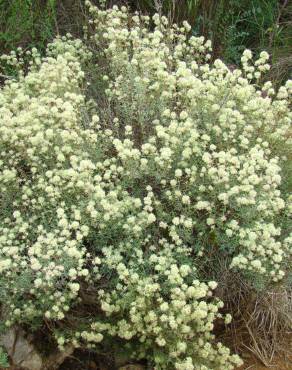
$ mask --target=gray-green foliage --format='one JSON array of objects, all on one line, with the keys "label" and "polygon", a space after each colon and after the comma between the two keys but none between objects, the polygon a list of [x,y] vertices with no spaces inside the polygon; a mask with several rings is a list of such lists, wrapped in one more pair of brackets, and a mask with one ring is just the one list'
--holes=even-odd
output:
[{"label": "gray-green foliage", "polygon": [[231,71],[220,59],[210,63],[211,42],[191,34],[192,28],[186,21],[180,29],[157,14],[152,18],[129,14],[127,7],[100,10],[88,3],[92,20],[88,39],[57,38],[47,49],[46,58],[32,50],[29,71],[14,53],[4,58],[7,63],[18,68],[14,80],[8,80],[0,93],[0,198],[0,296],[2,321],[6,327],[24,324],[31,329],[46,324],[50,327],[61,350],[67,344],[101,350],[106,346],[124,344],[134,358],[147,359],[159,369],[191,370],[195,369],[230,370],[241,361],[226,347],[217,341],[213,331],[215,325],[230,323],[232,308],[226,316],[221,311],[225,297],[218,299],[217,292],[221,282],[213,279],[213,266],[224,259],[226,269],[239,276],[247,284],[267,288],[282,283],[289,271],[286,261],[289,257],[291,241],[283,222],[283,214],[290,212],[289,195],[281,183],[285,160],[279,147],[288,147],[287,135],[292,116],[289,107],[292,85],[290,80],[276,92],[271,83],[262,83],[262,74],[269,69],[268,54],[263,51],[255,61],[250,50],[245,50],[241,58],[242,68]]},{"label": "gray-green foliage", "polygon": [[6,352],[5,351],[1,346],[0,348],[0,367],[5,368],[9,367],[8,357]]}]

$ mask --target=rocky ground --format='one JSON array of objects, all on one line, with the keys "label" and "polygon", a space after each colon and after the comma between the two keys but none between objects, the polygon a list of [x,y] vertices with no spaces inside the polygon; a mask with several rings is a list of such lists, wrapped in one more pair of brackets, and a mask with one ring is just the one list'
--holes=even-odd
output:
[{"label": "rocky ground", "polygon": [[[12,366],[7,370],[152,370],[144,364],[129,364],[130,361],[124,356],[109,358],[109,356],[103,357],[92,352],[79,350],[73,351],[73,348],[69,347],[65,349],[65,352],[59,352],[53,353],[45,358],[39,354],[30,337],[25,335],[21,328],[13,328],[0,338],[0,344],[5,347],[9,355]],[[253,356],[249,352],[241,354],[245,362],[239,370],[264,370],[269,368],[276,370],[292,370],[292,356],[281,357],[274,358],[273,363],[268,367],[264,366]],[[290,341],[290,336],[287,340],[287,348]]]},{"label": "rocky ground", "polygon": [[[79,353],[75,353],[64,361],[62,365],[59,368],[59,370],[146,370],[146,366],[139,364],[130,364],[122,366],[118,368],[113,366],[113,364],[107,364],[103,362],[99,359],[92,355]],[[265,370],[269,369],[276,370],[292,370],[292,358],[276,358],[273,362],[270,367],[267,367],[258,362],[255,358],[251,357],[246,360],[244,365],[237,370]],[[7,370],[24,370],[21,368],[11,367]],[[4,370],[5,369],[0,368],[0,370]]]}]

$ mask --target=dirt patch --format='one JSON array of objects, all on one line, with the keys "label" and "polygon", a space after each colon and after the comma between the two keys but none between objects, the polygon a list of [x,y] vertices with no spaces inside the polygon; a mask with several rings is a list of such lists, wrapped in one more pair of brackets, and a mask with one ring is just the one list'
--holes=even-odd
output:
[{"label": "dirt patch", "polygon": [[239,368],[238,370],[265,370],[269,369],[274,370],[291,370],[292,368],[292,359],[291,357],[289,358],[275,358],[271,365],[269,367],[265,366],[258,361],[254,358],[249,359],[245,361],[244,365]]}]

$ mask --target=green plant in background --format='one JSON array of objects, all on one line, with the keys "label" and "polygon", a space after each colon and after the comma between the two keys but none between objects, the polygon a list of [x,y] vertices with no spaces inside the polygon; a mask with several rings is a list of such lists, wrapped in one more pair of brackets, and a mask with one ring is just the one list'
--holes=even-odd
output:
[{"label": "green plant in background", "polygon": [[274,80],[282,80],[289,77],[292,65],[291,52],[292,39],[291,24],[292,6],[286,1],[281,2],[274,0],[265,1],[253,0],[240,1],[242,2],[233,1],[229,1],[230,11],[226,12],[227,16],[225,37],[223,38],[224,48],[223,58],[229,62],[237,64],[243,49],[248,48],[252,50],[257,54],[263,50],[267,50],[271,54],[272,69],[269,77],[273,77]]},{"label": "green plant in background", "polygon": [[[180,23],[185,19],[191,24],[194,35],[203,35],[212,41],[213,49],[213,59],[222,58],[230,65],[239,65],[242,51],[248,48],[257,54],[264,49],[270,53],[272,61],[272,67],[268,77],[279,84],[289,77],[292,69],[292,29],[291,25],[292,5],[286,0],[281,1],[275,0],[178,0],[106,0],[107,6],[128,4],[132,9],[151,14],[158,12],[162,15],[166,15],[173,22]],[[51,0],[0,0],[0,54],[13,50],[20,46],[25,48],[36,47],[43,53],[47,44],[57,32],[63,34],[70,32],[76,36],[80,37],[85,18],[84,13],[84,1],[68,0],[61,1]],[[96,4],[101,2],[96,0]]]},{"label": "green plant in background", "polygon": [[36,47],[41,50],[44,50],[48,41],[53,38],[56,32],[56,0],[49,0],[45,1],[39,0],[34,1],[32,0],[1,0],[0,5],[0,39],[1,51],[14,50],[18,47]]},{"label": "green plant in background", "polygon": [[239,65],[241,56],[244,49],[248,48],[257,54],[262,50],[266,50],[270,53],[273,65],[269,77],[280,82],[288,78],[292,68],[292,60],[291,56],[292,46],[292,29],[291,25],[292,5],[286,0],[281,2],[274,0],[244,0],[240,1],[234,0],[184,0],[180,1],[168,0],[138,0],[134,6],[139,10],[146,11],[152,13],[158,10],[161,14],[168,15],[171,20],[179,23],[186,18],[192,26],[194,35],[203,35],[212,41],[213,49],[213,59],[220,57],[230,64]]},{"label": "green plant in background", "polygon": [[9,367],[8,358],[7,354],[4,351],[2,347],[0,347],[0,367],[5,368]]},{"label": "green plant in background", "polygon": [[[47,43],[54,38],[58,30],[56,15],[56,8],[57,4],[56,0],[0,0],[0,56],[4,53],[12,51],[17,59],[24,56],[23,52],[32,48],[37,48],[41,54],[45,51]],[[0,68],[0,78],[6,77],[15,78],[15,69],[1,59]],[[21,52],[19,48],[22,48]]]}]

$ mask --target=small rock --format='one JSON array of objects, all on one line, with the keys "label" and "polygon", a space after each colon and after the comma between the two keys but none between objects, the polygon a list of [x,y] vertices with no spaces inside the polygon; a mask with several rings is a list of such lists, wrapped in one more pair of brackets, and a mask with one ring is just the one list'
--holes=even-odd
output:
[{"label": "small rock", "polygon": [[130,365],[126,365],[119,368],[119,370],[144,370],[146,369],[143,365],[139,364],[128,364]]},{"label": "small rock", "polygon": [[98,368],[95,362],[94,361],[90,361],[89,366],[88,364],[89,370],[97,370]]},{"label": "small rock", "polygon": [[18,367],[22,369],[33,370],[41,370],[43,363],[41,356],[37,352],[34,347],[28,340],[25,336],[25,334],[21,328],[13,327],[6,332],[0,339],[0,343],[6,350],[11,360],[13,366]]},{"label": "small rock", "polygon": [[127,352],[123,352],[119,351],[121,352],[117,352],[113,354],[115,366],[118,369],[130,363],[131,361],[131,359],[128,353]]},{"label": "small rock", "polygon": [[74,347],[71,345],[66,345],[63,351],[57,351],[53,353],[50,354],[45,360],[43,365],[42,370],[54,370],[58,369],[63,362],[69,357],[71,356],[74,351]]},{"label": "small rock", "polygon": [[55,370],[62,364],[64,360],[72,354],[74,350],[74,346],[68,345],[62,352],[58,351],[51,354],[45,359],[43,359],[36,349],[32,342],[33,338],[32,336],[27,336],[25,332],[21,328],[17,327],[13,327],[0,337],[0,345],[5,348],[10,358],[11,362],[12,368],[16,368],[20,370]]},{"label": "small rock", "polygon": [[250,353],[246,352],[242,353],[241,352],[240,356],[245,359],[249,359],[253,357],[252,356]]}]

